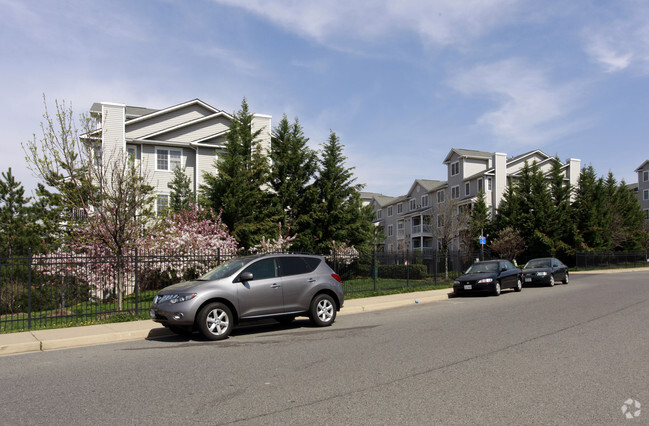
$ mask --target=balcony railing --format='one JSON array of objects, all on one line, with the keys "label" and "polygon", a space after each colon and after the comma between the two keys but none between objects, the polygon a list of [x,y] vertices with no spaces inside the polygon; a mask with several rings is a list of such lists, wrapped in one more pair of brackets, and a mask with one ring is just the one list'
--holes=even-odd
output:
[{"label": "balcony railing", "polygon": [[426,224],[422,225],[413,225],[412,227],[412,231],[413,235],[420,234],[422,233],[422,229],[423,229],[423,233],[432,234],[433,230],[433,226],[430,224]]}]

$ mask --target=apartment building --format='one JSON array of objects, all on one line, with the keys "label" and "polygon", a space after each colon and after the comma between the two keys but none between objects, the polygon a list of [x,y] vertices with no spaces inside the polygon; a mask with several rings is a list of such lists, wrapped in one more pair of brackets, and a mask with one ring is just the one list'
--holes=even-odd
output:
[{"label": "apartment building", "polygon": [[638,167],[635,171],[638,175],[637,194],[642,208],[646,215],[646,219],[649,220],[649,160],[647,160]]},{"label": "apartment building", "polygon": [[[452,214],[459,214],[464,209],[471,209],[481,191],[485,193],[486,203],[493,216],[504,195],[507,186],[520,175],[525,162],[529,164],[536,162],[542,172],[549,176],[554,158],[539,150],[535,150],[510,158],[504,153],[493,153],[463,149],[452,149],[442,162],[447,168],[447,181],[417,179],[405,195],[394,197],[377,194],[366,194],[366,199],[375,208],[375,224],[383,227],[386,236],[383,246],[384,251],[391,253],[416,250],[426,253],[439,248],[440,228],[444,226],[443,215],[447,214],[450,206],[457,211]],[[561,167],[566,184],[577,186],[581,167],[579,159],[568,159]],[[454,248],[459,248],[460,242],[456,240]]]},{"label": "apartment building", "polygon": [[[215,173],[216,160],[224,152],[226,138],[232,119],[231,115],[198,99],[194,99],[180,104],[160,109],[154,109],[130,106],[124,104],[108,102],[94,103],[90,110],[90,115],[96,122],[96,134],[101,146],[101,158],[105,166],[119,156],[128,153],[131,160],[140,165],[144,176],[147,176],[156,194],[156,211],[164,210],[168,206],[170,191],[167,185],[173,178],[173,172],[176,167],[184,168],[195,193],[203,182],[203,172]],[[261,129],[260,141],[264,149],[268,150],[270,146],[271,124],[271,115],[255,114],[253,121],[253,131]]]}]

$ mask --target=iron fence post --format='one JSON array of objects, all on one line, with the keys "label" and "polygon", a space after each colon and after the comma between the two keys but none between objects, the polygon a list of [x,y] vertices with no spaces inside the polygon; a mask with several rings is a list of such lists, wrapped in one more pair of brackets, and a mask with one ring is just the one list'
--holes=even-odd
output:
[{"label": "iron fence post", "polygon": [[32,294],[31,290],[32,284],[31,270],[32,266],[32,252],[30,247],[28,250],[28,259],[27,257],[28,267],[28,329],[31,329],[32,312],[31,301]]},{"label": "iron fence post", "polygon": [[135,251],[134,265],[135,275],[134,279],[135,291],[135,312],[136,316],[139,315],[139,291],[138,270],[138,249],[136,246]]}]

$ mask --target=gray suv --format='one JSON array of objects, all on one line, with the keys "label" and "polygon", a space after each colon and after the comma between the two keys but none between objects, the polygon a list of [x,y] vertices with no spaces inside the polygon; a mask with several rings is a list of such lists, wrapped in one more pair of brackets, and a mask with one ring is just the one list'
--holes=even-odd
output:
[{"label": "gray suv", "polygon": [[166,287],[155,296],[150,309],[150,318],[177,333],[188,334],[197,329],[209,340],[220,340],[228,337],[234,325],[242,321],[272,317],[283,323],[290,323],[297,315],[308,315],[316,326],[330,326],[345,301],[340,277],[329,267],[321,256],[309,255],[273,254],[241,257],[227,261],[194,281],[183,282]]}]

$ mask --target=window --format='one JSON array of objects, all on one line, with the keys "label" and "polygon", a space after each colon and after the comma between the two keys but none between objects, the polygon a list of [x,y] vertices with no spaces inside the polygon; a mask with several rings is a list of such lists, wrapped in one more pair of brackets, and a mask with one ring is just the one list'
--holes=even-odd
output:
[{"label": "window", "polygon": [[393,225],[388,225],[387,230],[387,236],[389,237],[393,236]]},{"label": "window", "polygon": [[489,177],[487,179],[487,190],[490,191],[492,190],[492,179],[493,178]]},{"label": "window", "polygon": [[649,181],[649,171],[643,171],[643,180],[644,182]]},{"label": "window", "polygon": [[137,150],[136,146],[132,145],[127,145],[126,148],[128,161],[130,166],[133,167],[136,165],[137,154]]},{"label": "window", "polygon": [[270,278],[274,278],[278,276],[274,258],[265,258],[267,259],[262,259],[248,266],[243,272],[252,272],[254,280],[266,279]]},{"label": "window", "polygon": [[161,148],[156,148],[156,170],[173,171],[177,167],[181,167],[182,150]]},{"label": "window", "polygon": [[278,259],[281,276],[287,276],[303,274],[310,272],[308,267],[303,257],[280,257]]},{"label": "window", "polygon": [[481,177],[477,182],[478,189],[478,193],[484,190],[483,185],[483,180]]},{"label": "window", "polygon": [[162,215],[165,214],[168,209],[169,205],[169,195],[167,194],[159,194],[157,195],[156,206],[156,211],[158,215]]},{"label": "window", "polygon": [[428,205],[428,195],[423,195],[421,198],[421,206],[423,207],[427,207]]},{"label": "window", "polygon": [[649,220],[649,209],[645,210],[646,215],[646,219]]},{"label": "window", "polygon": [[442,190],[437,192],[437,199],[438,203],[441,203],[445,201],[445,192]]},{"label": "window", "polygon": [[437,226],[438,228],[443,227],[443,215],[437,215]]},{"label": "window", "polygon": [[403,212],[403,207],[402,203],[399,203],[397,206],[397,214],[402,214]]},{"label": "window", "polygon": [[649,200],[649,190],[644,190],[643,193],[643,200]]},{"label": "window", "polygon": [[376,218],[377,220],[381,220],[382,218],[382,210],[377,210],[376,214]]},{"label": "window", "polygon": [[451,199],[456,199],[460,197],[460,191],[459,186],[455,186],[451,188]]},{"label": "window", "polygon": [[465,184],[465,196],[468,196],[470,193],[470,184],[471,183],[467,182]]},{"label": "window", "polygon": [[389,206],[387,210],[387,216],[389,217],[393,216],[393,206]]},{"label": "window", "polygon": [[459,174],[459,162],[453,162],[455,163],[451,163],[451,176],[455,176],[455,175]]},{"label": "window", "polygon": [[411,199],[410,202],[410,211],[414,211],[416,208],[416,201],[415,199]]}]

